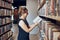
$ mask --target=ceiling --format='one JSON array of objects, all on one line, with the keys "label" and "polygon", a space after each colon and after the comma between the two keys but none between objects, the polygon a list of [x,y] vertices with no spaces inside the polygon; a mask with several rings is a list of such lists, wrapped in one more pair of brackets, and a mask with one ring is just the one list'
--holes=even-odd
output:
[{"label": "ceiling", "polygon": [[22,6],[26,6],[26,0],[13,0],[13,6],[16,7]]}]

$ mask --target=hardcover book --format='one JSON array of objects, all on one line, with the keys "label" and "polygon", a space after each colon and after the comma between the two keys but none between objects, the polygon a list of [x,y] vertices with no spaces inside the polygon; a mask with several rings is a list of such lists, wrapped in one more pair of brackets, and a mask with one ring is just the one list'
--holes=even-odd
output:
[{"label": "hardcover book", "polygon": [[1,5],[1,0],[0,1],[0,7]]},{"label": "hardcover book", "polygon": [[1,6],[4,7],[4,1],[1,1]]},{"label": "hardcover book", "polygon": [[1,27],[0,30],[0,36],[2,32],[2,31]]}]

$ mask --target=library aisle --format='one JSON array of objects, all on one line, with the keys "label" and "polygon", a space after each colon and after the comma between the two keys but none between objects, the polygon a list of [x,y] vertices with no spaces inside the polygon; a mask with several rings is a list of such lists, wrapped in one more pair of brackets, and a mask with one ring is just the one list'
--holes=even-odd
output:
[{"label": "library aisle", "polygon": [[[26,7],[28,9],[28,16],[27,16],[26,20],[24,20],[25,21],[27,20],[28,23],[27,24],[29,23],[29,25],[33,24],[33,21],[38,15],[40,19],[42,19],[37,26],[32,31],[29,32],[29,38],[30,40],[60,40],[60,0],[0,0],[0,40],[18,40],[19,28],[18,26],[19,17],[21,17],[21,14],[19,14],[19,12],[20,10],[19,10],[19,7],[25,8]],[[23,40],[28,39],[28,37]],[[22,34],[24,34],[24,32]],[[25,32],[27,34],[27,32]],[[24,9],[21,9],[24,10]],[[23,36],[22,36],[24,38]],[[26,9],[25,10],[26,10]],[[27,13],[27,12],[26,12]],[[23,20],[23,19],[22,20]],[[31,28],[31,27],[30,27]],[[20,30],[21,30],[21,29]],[[25,35],[24,35],[25,36]],[[22,38],[21,39],[22,39]]]}]

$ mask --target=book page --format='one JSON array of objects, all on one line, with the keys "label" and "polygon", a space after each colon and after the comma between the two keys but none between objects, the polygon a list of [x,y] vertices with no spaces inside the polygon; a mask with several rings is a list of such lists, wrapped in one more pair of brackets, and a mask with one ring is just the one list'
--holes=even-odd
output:
[{"label": "book page", "polygon": [[38,23],[42,21],[42,20],[38,15],[33,21],[33,23],[37,23],[36,22]]}]

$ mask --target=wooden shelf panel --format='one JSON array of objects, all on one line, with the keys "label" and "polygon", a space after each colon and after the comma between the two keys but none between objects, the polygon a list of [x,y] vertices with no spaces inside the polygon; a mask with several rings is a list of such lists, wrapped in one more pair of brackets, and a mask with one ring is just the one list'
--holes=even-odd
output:
[{"label": "wooden shelf panel", "polygon": [[9,32],[10,31],[12,30],[9,30],[0,35],[0,37],[5,34]]},{"label": "wooden shelf panel", "polygon": [[12,10],[12,8],[8,8],[0,6],[0,9],[3,9],[1,8],[5,9]]},{"label": "wooden shelf panel", "polygon": [[45,17],[55,20],[60,21],[60,16],[45,16]]},{"label": "wooden shelf panel", "polygon": [[9,16],[0,16],[0,18],[7,18],[5,17],[11,18],[11,16],[7,15]]},{"label": "wooden shelf panel", "polygon": [[60,32],[60,29],[52,29],[53,32]]},{"label": "wooden shelf panel", "polygon": [[40,16],[41,18],[47,21],[49,21],[55,24],[60,26],[60,16]]},{"label": "wooden shelf panel", "polygon": [[3,25],[0,25],[0,27],[8,25],[12,23],[12,22],[8,23],[7,23]]},{"label": "wooden shelf panel", "polygon": [[9,36],[6,40],[7,40],[11,37],[12,37],[13,34]]}]

